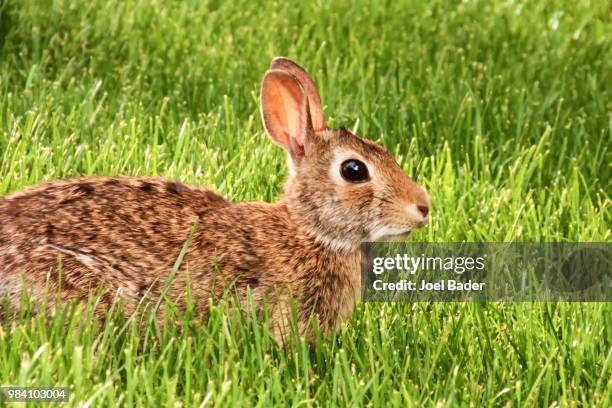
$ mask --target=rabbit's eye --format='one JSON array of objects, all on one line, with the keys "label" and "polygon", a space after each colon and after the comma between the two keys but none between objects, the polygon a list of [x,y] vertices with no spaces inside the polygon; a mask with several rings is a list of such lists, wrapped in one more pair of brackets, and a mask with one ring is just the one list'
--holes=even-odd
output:
[{"label": "rabbit's eye", "polygon": [[343,178],[348,181],[355,183],[364,182],[369,179],[368,169],[364,163],[358,160],[354,159],[350,159],[342,162],[340,171]]}]

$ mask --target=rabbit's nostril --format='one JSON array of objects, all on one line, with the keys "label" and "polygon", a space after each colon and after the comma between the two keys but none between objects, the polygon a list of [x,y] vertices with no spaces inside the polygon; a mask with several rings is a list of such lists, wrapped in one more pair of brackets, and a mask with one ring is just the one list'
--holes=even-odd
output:
[{"label": "rabbit's nostril", "polygon": [[423,216],[423,217],[427,217],[429,212],[429,208],[428,206],[418,205],[417,208],[419,211]]}]

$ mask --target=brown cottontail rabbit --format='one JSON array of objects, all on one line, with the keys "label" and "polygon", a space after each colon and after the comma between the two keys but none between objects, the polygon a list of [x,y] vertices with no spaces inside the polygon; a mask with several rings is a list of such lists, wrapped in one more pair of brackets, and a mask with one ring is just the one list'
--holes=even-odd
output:
[{"label": "brown cottontail rabbit", "polygon": [[63,299],[83,299],[101,287],[109,289],[100,306],[102,312],[117,293],[122,297],[127,311],[133,311],[146,292],[154,299],[159,296],[178,256],[194,225],[198,224],[179,270],[168,292],[170,298],[182,306],[188,278],[195,309],[205,315],[209,298],[219,295],[227,282],[232,282],[239,296],[245,297],[249,286],[257,307],[268,298],[277,337],[282,340],[288,317],[287,299],[292,296],[297,300],[300,332],[304,334],[309,316],[316,315],[323,330],[328,331],[351,313],[360,284],[360,241],[402,237],[427,221],[430,203],[426,191],[409,178],[386,150],[373,142],[361,139],[345,129],[332,130],[327,127],[316,85],[303,69],[288,59],[276,58],[264,76],[261,89],[261,110],[265,128],[271,139],[288,153],[290,171],[283,193],[276,203],[250,202],[232,203],[212,192],[161,179],[141,177],[92,177],[43,183],[0,199],[0,295],[18,305],[23,284],[34,299],[44,296],[45,290],[59,290]]}]

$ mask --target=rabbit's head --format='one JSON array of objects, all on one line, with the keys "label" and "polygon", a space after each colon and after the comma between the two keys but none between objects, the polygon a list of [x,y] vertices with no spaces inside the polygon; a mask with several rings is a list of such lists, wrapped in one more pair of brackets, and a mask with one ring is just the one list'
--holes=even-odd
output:
[{"label": "rabbit's head", "polygon": [[358,137],[345,129],[329,129],[324,118],[319,95],[314,83],[305,70],[289,60],[282,58],[275,58],[263,79],[261,93],[262,118],[267,132],[271,139],[288,153],[290,173],[281,202],[285,203],[294,220],[319,242],[338,250],[356,250],[362,241],[396,239],[404,238],[415,228],[422,226],[427,222],[430,205],[430,199],[425,189],[408,177],[390,154],[378,144]]}]

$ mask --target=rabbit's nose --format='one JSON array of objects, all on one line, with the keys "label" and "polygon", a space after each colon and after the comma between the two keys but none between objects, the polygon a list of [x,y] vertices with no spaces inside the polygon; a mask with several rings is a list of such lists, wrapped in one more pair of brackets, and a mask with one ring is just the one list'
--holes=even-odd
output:
[{"label": "rabbit's nose", "polygon": [[425,219],[428,215],[429,211],[429,207],[424,205],[417,205],[417,208],[418,210],[422,215]]}]

